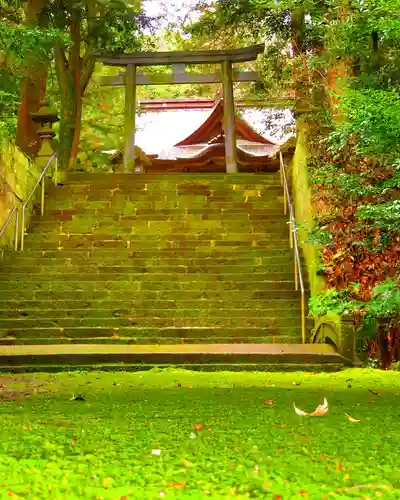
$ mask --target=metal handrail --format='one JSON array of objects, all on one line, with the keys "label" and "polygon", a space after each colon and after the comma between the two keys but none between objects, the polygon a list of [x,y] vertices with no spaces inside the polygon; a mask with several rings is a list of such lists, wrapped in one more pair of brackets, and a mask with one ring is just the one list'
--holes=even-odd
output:
[{"label": "metal handrail", "polygon": [[45,184],[45,176],[48,170],[54,159],[56,159],[55,182],[57,185],[57,155],[55,152],[47,163],[37,181],[31,192],[22,206],[21,211],[21,243],[20,250],[23,251],[24,249],[25,225],[25,209],[40,183],[41,185],[41,216],[45,215],[44,214]]},{"label": "metal handrail", "polygon": [[8,226],[12,220],[15,214],[16,219],[15,226],[14,247],[15,250],[19,249],[18,248],[18,242],[19,216],[19,212],[17,207],[14,207],[8,216],[1,229],[0,230],[0,238],[3,236]]},{"label": "metal handrail", "polygon": [[299,248],[298,239],[298,235],[295,223],[295,219],[286,172],[286,168],[283,159],[282,151],[280,154],[280,170],[281,180],[284,190],[284,212],[286,216],[288,209],[289,211],[289,234],[290,246],[294,251],[294,263],[295,285],[295,289],[301,291],[301,320],[302,342],[306,343],[306,323],[305,290],[302,272]]}]

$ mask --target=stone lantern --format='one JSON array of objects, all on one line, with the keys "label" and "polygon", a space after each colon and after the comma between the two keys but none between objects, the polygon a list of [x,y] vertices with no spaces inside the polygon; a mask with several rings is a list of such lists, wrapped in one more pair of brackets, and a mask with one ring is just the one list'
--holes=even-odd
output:
[{"label": "stone lantern", "polygon": [[39,111],[30,113],[31,118],[38,126],[37,134],[40,140],[40,148],[35,162],[38,167],[43,168],[50,159],[54,152],[52,143],[54,135],[52,128],[54,122],[58,121],[57,113],[54,109],[50,108],[46,101],[42,101],[40,107]]}]

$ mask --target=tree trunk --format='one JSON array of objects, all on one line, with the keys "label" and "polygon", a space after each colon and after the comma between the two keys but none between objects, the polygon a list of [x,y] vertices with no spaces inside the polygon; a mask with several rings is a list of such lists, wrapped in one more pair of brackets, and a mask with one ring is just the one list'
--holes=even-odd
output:
[{"label": "tree trunk", "polygon": [[[38,111],[41,101],[45,95],[47,76],[47,62],[42,61],[33,54],[28,54],[26,58],[26,63],[25,76],[21,84],[20,97],[20,104],[18,114],[16,141],[19,148],[26,154],[32,157],[36,155],[40,147],[39,138],[36,131],[37,126],[30,117],[30,113]],[[46,27],[46,21],[42,14],[43,8],[46,4],[48,0],[30,0],[26,3],[25,18],[25,25],[30,26],[38,25],[42,27]]]},{"label": "tree trunk", "polygon": [[93,50],[89,45],[83,58],[80,56],[81,46],[81,16],[79,10],[72,11],[72,19],[70,31],[72,43],[68,60],[64,48],[58,47],[55,55],[57,78],[60,86],[61,102],[61,114],[59,138],[60,140],[60,149],[59,156],[61,168],[67,169],[68,168],[73,169],[76,161],[79,150],[79,143],[81,128],[83,102],[82,97],[93,73],[95,65],[95,59],[93,55]]},{"label": "tree trunk", "polygon": [[71,151],[75,128],[76,116],[76,103],[74,82],[71,77],[71,73],[69,69],[69,63],[66,57],[65,47],[57,46],[55,49],[55,66],[60,92],[60,99],[61,103],[59,137],[59,145],[58,152],[60,169],[66,170],[68,168]]}]

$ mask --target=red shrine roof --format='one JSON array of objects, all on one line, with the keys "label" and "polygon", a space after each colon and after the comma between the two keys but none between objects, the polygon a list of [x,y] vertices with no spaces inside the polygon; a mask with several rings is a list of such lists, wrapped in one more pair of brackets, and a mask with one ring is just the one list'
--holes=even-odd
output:
[{"label": "red shrine roof", "polygon": [[[223,133],[223,124],[224,114],[223,101],[219,100],[214,107],[210,115],[202,125],[185,139],[176,144],[175,147],[189,146],[209,143],[217,137],[221,136]],[[265,144],[278,146],[278,144],[261,136],[243,120],[237,116],[235,117],[236,125],[236,130],[237,140],[241,139],[252,143]]]}]

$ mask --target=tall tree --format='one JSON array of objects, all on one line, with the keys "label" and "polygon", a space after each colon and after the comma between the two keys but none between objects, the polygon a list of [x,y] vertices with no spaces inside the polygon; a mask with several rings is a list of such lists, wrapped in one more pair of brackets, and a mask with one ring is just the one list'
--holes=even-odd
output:
[{"label": "tall tree", "polygon": [[[0,135],[10,137],[15,135],[15,127],[17,127],[17,134],[18,144],[25,153],[29,154],[35,151],[36,132],[29,115],[31,111],[36,111],[39,103],[43,85],[40,76],[49,62],[52,49],[57,41],[63,40],[63,35],[56,30],[41,28],[33,22],[27,25],[27,10],[32,19],[37,15],[33,13],[32,3],[16,0],[10,0],[6,4],[0,3]],[[18,124],[16,118],[17,112],[19,117]]]},{"label": "tall tree", "polygon": [[[32,47],[33,50],[28,51],[25,57],[24,67],[25,66],[23,82],[21,84],[20,99],[16,137],[17,144],[22,151],[30,156],[34,156],[38,151],[40,146],[38,137],[36,131],[37,127],[31,118],[30,113],[35,112],[39,109],[40,103],[45,96],[47,72],[48,62],[39,56],[36,50]],[[26,0],[24,7],[25,13],[23,23],[24,27],[29,30],[37,26],[43,28],[47,27],[47,21],[43,11],[48,0]]]},{"label": "tall tree", "polygon": [[146,20],[141,13],[139,4],[130,4],[127,0],[115,0],[110,2],[103,0],[51,0],[48,6],[47,14],[51,24],[67,33],[70,38],[70,44],[58,44],[55,49],[55,66],[60,93],[61,109],[59,156],[62,167],[72,166],[77,158],[82,116],[82,99],[95,67],[95,53],[98,49],[113,52],[136,51],[141,45],[143,29],[146,25]]}]

